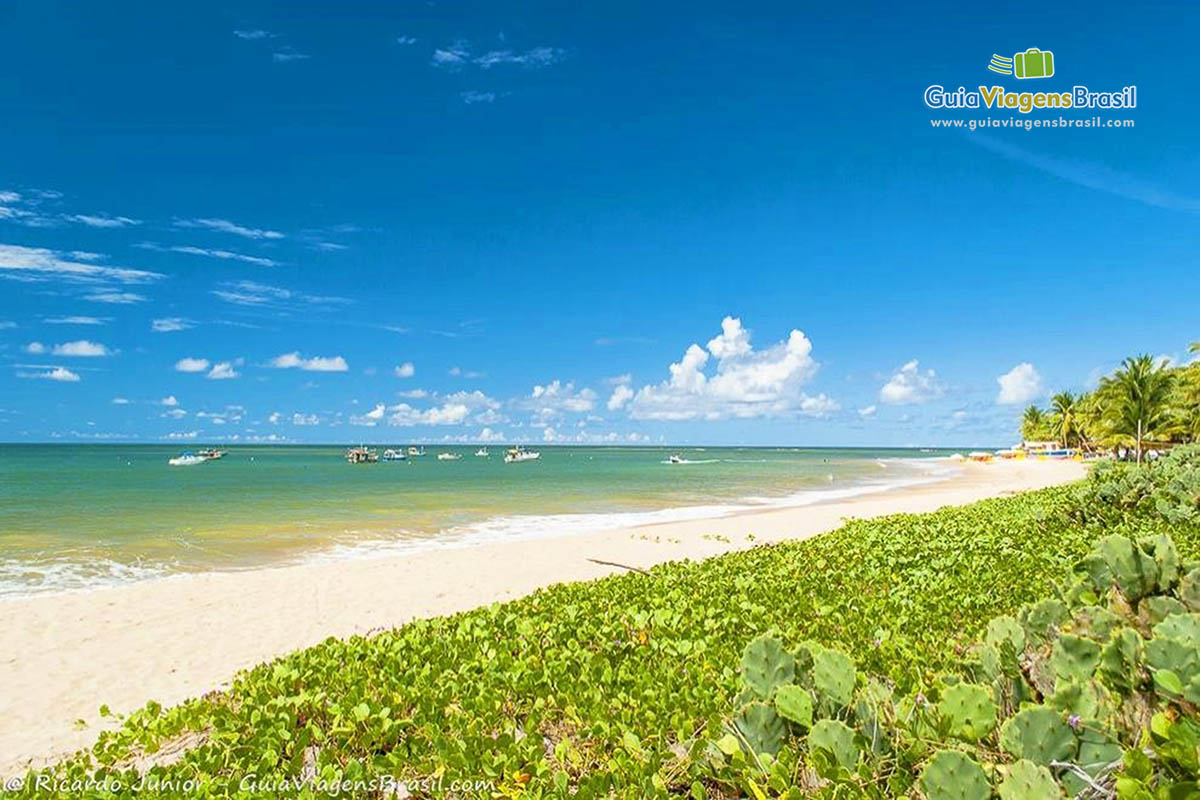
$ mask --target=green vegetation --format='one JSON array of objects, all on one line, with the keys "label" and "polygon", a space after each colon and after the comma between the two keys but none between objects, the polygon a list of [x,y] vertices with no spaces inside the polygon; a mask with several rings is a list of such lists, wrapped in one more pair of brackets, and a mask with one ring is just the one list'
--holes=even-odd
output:
[{"label": "green vegetation", "polygon": [[[1056,754],[1110,753],[1108,739],[1085,740],[1066,711],[1095,698],[1140,697],[1176,715],[1148,729],[1149,766],[1129,755],[1123,775],[1144,783],[1186,780],[1186,740],[1175,757],[1158,753],[1186,732],[1193,672],[1174,642],[1151,658],[1150,637],[1189,642],[1190,622],[1170,619],[1200,594],[1193,571],[1165,583],[1167,551],[1121,545],[1113,533],[1135,542],[1169,529],[1181,570],[1200,554],[1197,497],[1171,487],[1194,478],[1200,450],[1182,447],[1152,466],[1118,465],[1081,484],[930,513],[852,522],[827,536],[590,582],[555,586],[514,602],[404,626],[372,637],[330,641],[240,674],[231,688],[167,710],[150,703],[87,751],[47,772],[65,797],[90,777],[171,784],[193,778],[209,796],[251,796],[243,781],[367,781],[376,777],[490,780],[491,791],[414,790],[415,795],[558,797],[730,796],[824,791],[833,798],[889,791],[888,781],[915,779],[909,797],[1049,797],[1062,769],[1045,770]],[[858,712],[861,700],[907,710],[919,695],[932,733],[900,759],[894,719]],[[1021,654],[1037,656],[1054,678],[1083,688],[1070,697],[1024,675]],[[1080,563],[1095,599],[1079,591],[1045,602]],[[1104,591],[1106,574],[1089,552],[1102,541],[1102,557],[1124,600]],[[1135,724],[1108,734],[1123,746]],[[110,784],[95,795],[134,793]],[[843,782],[821,787],[813,781],[822,774]],[[43,797],[30,775],[25,794]],[[372,796],[349,785],[343,796]],[[934,793],[945,781],[960,793]],[[1097,690],[1087,677],[1104,669]],[[314,795],[312,787],[280,793]]]},{"label": "green vegetation", "polygon": [[[1102,380],[1097,390],[1077,396],[1065,391],[1052,397],[1049,411],[1032,406],[1025,410],[1021,424],[1021,435],[1025,441],[1055,441],[1063,446],[1110,451],[1126,450],[1132,459],[1140,463],[1146,450],[1158,446],[1200,441],[1200,359],[1184,366],[1170,366],[1166,359],[1155,359],[1148,355],[1126,358],[1120,368]],[[1191,353],[1200,353],[1200,341],[1189,347]]]},{"label": "green vegetation", "polygon": [[887,680],[859,679],[848,656],[815,642],[801,642],[792,652],[771,635],[754,639],[746,648],[741,661],[742,689],[724,735],[706,755],[721,786],[734,786],[748,796],[896,797],[919,791],[926,800],[988,800],[993,796],[1051,800],[1065,796],[1144,798],[1196,797],[1200,790],[1200,585],[1200,561],[1184,561],[1166,534],[1138,542],[1116,534],[1107,536],[1077,565],[1075,581],[1056,596],[994,619],[958,667],[901,696]]}]

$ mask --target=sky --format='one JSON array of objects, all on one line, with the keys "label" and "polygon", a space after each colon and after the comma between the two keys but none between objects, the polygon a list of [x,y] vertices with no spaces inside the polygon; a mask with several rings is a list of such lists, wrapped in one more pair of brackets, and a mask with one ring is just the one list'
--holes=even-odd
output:
[{"label": "sky", "polygon": [[[1181,358],[1200,333],[1200,152],[1194,147],[1197,9],[1179,4],[859,4],[824,7],[698,3],[364,3],[8,3],[0,12],[0,300],[0,441],[279,442],[489,442],[957,446],[1011,444],[1023,406],[1061,390],[1085,390],[1134,352]],[[927,107],[929,85],[1026,91],[1115,91],[1137,85],[1137,108],[1041,112]],[[1133,128],[934,128],[934,120],[1062,118],[1133,120]],[[1055,76],[1022,80],[988,71],[989,60],[1032,48],[1054,52]]]}]

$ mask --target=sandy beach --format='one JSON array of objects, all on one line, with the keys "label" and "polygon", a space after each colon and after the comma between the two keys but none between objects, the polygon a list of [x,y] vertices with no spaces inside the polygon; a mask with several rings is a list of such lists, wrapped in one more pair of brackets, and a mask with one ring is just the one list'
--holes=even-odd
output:
[{"label": "sandy beach", "polygon": [[612,531],[559,536],[388,556],[237,572],[214,572],[0,602],[0,716],[0,775],[14,774],[90,745],[106,723],[97,712],[103,703],[117,713],[129,713],[153,699],[167,706],[228,684],[237,671],[331,637],[343,637],[400,625],[415,618],[449,614],[496,601],[509,600],[554,583],[597,578],[621,569],[595,560],[640,567],[677,559],[700,559],[762,543],[809,537],[837,528],[843,520],[933,509],[1078,480],[1087,468],[1076,462],[1015,461],[963,465],[961,474],[937,482],[800,507],[774,508],[712,519],[691,520]]}]

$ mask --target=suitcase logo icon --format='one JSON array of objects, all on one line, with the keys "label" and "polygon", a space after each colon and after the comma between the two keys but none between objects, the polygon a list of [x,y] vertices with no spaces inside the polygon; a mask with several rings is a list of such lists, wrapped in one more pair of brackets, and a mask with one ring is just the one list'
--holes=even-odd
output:
[{"label": "suitcase logo icon", "polygon": [[994,54],[987,68],[994,72],[1007,75],[1013,75],[1019,79],[1046,78],[1054,75],[1054,54],[1050,51],[1043,51],[1037,48],[1030,48],[1025,51],[1017,53],[1011,58]]}]

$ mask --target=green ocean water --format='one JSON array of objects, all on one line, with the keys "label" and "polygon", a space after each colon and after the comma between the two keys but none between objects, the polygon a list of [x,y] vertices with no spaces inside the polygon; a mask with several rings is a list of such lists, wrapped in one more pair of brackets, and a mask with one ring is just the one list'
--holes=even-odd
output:
[{"label": "green ocean water", "polygon": [[[886,449],[542,447],[539,461],[503,465],[501,448],[491,447],[491,458],[476,458],[473,447],[427,447],[428,455],[405,462],[349,465],[340,446],[231,447],[226,458],[192,467],[169,467],[166,460],[180,451],[163,445],[0,445],[0,598],[215,569],[241,569],[313,558],[343,558],[381,551],[468,544],[475,541],[613,529],[646,522],[718,516],[740,506],[803,504],[878,488],[926,481],[952,468],[936,457],[947,452]],[[671,466],[663,462],[674,452],[695,463]],[[437,452],[459,452],[461,461],[437,461]]]}]

